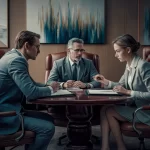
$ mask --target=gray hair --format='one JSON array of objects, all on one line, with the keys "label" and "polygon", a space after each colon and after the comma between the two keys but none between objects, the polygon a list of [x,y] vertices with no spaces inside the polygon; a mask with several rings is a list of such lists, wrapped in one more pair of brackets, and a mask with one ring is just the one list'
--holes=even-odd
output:
[{"label": "gray hair", "polygon": [[67,47],[68,49],[72,48],[74,42],[75,44],[75,42],[78,43],[84,44],[84,41],[81,39],[77,38],[73,38],[69,40],[68,43]]}]

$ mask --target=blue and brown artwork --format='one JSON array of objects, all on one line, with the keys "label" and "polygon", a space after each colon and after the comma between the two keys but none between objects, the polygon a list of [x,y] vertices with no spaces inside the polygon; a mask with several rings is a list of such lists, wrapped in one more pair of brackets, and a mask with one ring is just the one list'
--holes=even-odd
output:
[{"label": "blue and brown artwork", "polygon": [[40,34],[41,36],[41,43],[67,43],[70,38],[75,37],[81,38],[83,39],[85,43],[102,44],[105,42],[105,15],[104,8],[105,0],[41,0],[28,0],[26,1],[27,5],[27,30],[29,30]]}]

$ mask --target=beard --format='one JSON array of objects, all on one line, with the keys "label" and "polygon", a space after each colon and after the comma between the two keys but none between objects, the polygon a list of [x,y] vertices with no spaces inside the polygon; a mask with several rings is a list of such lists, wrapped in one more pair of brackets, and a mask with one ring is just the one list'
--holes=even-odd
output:
[{"label": "beard", "polygon": [[77,63],[78,62],[81,60],[81,57],[77,57],[79,58],[75,58],[74,61],[75,62]]}]

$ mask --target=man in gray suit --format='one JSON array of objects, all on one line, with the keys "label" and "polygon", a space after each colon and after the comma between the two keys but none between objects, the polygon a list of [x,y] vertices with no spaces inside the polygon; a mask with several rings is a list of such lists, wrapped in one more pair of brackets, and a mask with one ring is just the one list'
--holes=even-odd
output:
[{"label": "man in gray suit", "polygon": [[98,73],[95,67],[94,66],[92,61],[88,59],[82,58],[82,55],[85,50],[83,49],[83,45],[84,43],[82,39],[74,38],[73,38],[68,41],[67,53],[68,51],[68,56],[58,60],[54,61],[53,67],[50,73],[47,83],[51,83],[54,81],[58,81],[60,84],[61,88],[68,88],[72,87],[83,88],[83,89],[88,88],[93,88],[100,87],[100,83],[97,82],[93,80],[93,76],[94,76]]},{"label": "man in gray suit", "polygon": [[[67,53],[68,51],[67,57],[62,58],[58,60],[54,61],[53,66],[48,79],[47,84],[54,83],[52,82],[57,81],[60,83],[60,87],[63,89],[70,88],[78,88],[85,89],[94,88],[98,88],[100,87],[100,83],[99,83],[93,79],[93,75],[94,76],[98,73],[92,61],[88,59],[82,57],[83,52],[85,51],[83,47],[84,43],[82,39],[77,38],[73,38],[68,41],[67,49]],[[74,106],[69,106],[68,109],[69,113],[71,110],[71,114],[77,114],[77,113],[81,116],[87,116],[87,107],[81,106],[76,107]],[[49,109],[50,112],[57,114],[57,113],[60,114],[60,113],[66,115],[64,114],[66,111],[66,107],[64,106],[54,106]]]},{"label": "man in gray suit", "polygon": [[[35,132],[36,136],[35,140],[34,140],[33,144],[27,145],[25,147],[26,150],[46,150],[50,140],[54,134],[55,126],[54,128],[53,120],[51,116],[45,113],[29,111],[28,112],[22,109],[21,103],[25,97],[27,101],[32,101],[40,97],[44,97],[49,96],[54,92],[56,92],[59,86],[58,83],[54,82],[48,86],[40,83],[36,83],[30,76],[28,70],[28,60],[30,59],[35,60],[37,56],[40,52],[40,44],[39,40],[41,35],[28,31],[21,31],[17,36],[15,40],[15,48],[5,54],[0,60],[0,111],[16,111],[16,113],[22,113],[24,120],[24,126],[25,130],[29,130]],[[11,134],[19,130],[20,126],[20,122],[18,116],[13,116],[9,117],[5,117],[0,119],[0,134],[3,135]]]}]

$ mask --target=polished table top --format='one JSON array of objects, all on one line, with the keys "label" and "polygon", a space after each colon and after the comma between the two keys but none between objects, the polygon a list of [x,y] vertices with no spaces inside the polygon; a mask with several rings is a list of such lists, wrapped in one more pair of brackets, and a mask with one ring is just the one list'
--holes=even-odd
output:
[{"label": "polished table top", "polygon": [[54,97],[48,97],[37,99],[36,101],[32,101],[31,103],[38,104],[57,105],[97,105],[112,104],[116,104],[125,103],[131,99],[131,97],[127,96],[107,96],[97,95],[99,96],[91,95],[87,95],[85,91],[77,91],[73,93],[76,95],[72,96],[68,96]]}]

